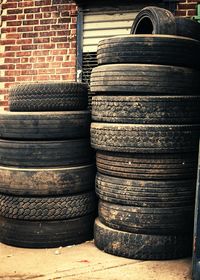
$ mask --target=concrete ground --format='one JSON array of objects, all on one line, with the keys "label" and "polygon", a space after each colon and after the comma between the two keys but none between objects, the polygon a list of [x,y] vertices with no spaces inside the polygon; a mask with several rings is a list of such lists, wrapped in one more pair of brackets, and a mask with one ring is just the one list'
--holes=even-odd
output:
[{"label": "concrete ground", "polygon": [[53,249],[23,249],[0,244],[0,279],[7,280],[25,280],[29,279],[44,280],[50,279],[91,280],[103,279],[110,280],[191,280],[191,259],[186,259],[171,261],[142,261],[134,260],[113,256],[103,252],[97,249],[92,242],[86,242],[86,243],[79,245]]}]

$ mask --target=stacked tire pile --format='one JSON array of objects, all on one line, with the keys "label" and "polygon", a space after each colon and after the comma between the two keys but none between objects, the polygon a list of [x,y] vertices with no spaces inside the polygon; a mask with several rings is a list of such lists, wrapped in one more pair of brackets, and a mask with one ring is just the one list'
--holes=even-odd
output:
[{"label": "stacked tire pile", "polygon": [[95,223],[95,243],[98,248],[110,254],[138,259],[170,259],[184,257],[190,255],[192,246],[193,215],[197,162],[200,113],[199,109],[200,103],[199,91],[200,85],[200,73],[198,69],[200,62],[200,41],[177,36],[157,35],[130,35],[122,37],[113,37],[99,42],[97,55],[99,66],[93,69],[91,76],[91,90],[94,95],[92,101],[92,110],[91,139],[92,147],[97,150],[97,160],[96,192],[100,199],[99,206],[99,216]]},{"label": "stacked tire pile", "polygon": [[93,162],[93,156],[89,141],[90,112],[86,111],[87,105],[87,88],[84,84],[74,83],[57,83],[39,84],[27,84],[19,85],[11,89],[10,96],[10,112],[0,113],[0,183],[0,242],[16,246],[27,247],[55,247],[80,243],[93,238],[93,226],[95,214],[95,202],[94,186],[95,168]]}]

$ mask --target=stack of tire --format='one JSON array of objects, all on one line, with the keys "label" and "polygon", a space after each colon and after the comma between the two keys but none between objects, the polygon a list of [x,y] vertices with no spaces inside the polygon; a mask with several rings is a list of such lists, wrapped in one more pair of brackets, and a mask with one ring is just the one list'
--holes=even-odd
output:
[{"label": "stack of tire", "polygon": [[200,84],[200,73],[198,69],[200,64],[200,41],[177,36],[159,35],[130,35],[121,37],[113,37],[99,42],[97,56],[99,66],[93,69],[91,76],[91,90],[93,94],[92,107],[91,144],[97,151],[96,159],[97,163],[96,192],[100,199],[98,212],[99,216],[95,223],[94,233],[96,247],[108,253],[129,258],[142,259],[173,259],[191,255],[192,247],[193,216],[198,150],[198,140],[200,132],[200,98],[199,94]]},{"label": "stack of tire", "polygon": [[39,248],[56,247],[75,244],[92,239],[96,204],[94,190],[95,168],[89,138],[90,114],[87,110],[87,87],[80,83],[64,83],[32,84],[24,84],[13,87],[10,92],[10,112],[0,113],[0,197],[0,241],[6,244],[17,246]]}]

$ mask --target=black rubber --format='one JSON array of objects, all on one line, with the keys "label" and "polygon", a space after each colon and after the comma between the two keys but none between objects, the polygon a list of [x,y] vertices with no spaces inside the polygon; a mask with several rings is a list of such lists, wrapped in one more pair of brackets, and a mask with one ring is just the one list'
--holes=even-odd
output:
[{"label": "black rubber", "polygon": [[114,255],[133,259],[152,260],[156,260],[175,259],[187,257],[191,256],[192,250],[192,235],[187,234],[175,235],[146,235],[142,234],[130,233],[112,229],[104,225],[96,218],[94,229],[94,233],[95,245],[101,250],[107,253]]},{"label": "black rubber", "polygon": [[88,89],[86,84],[73,82],[55,82],[53,83],[46,83],[26,84],[22,84],[12,87],[10,91],[9,97],[9,101],[10,111],[19,111],[17,112],[26,111],[30,112],[33,111],[69,111],[83,110],[87,108],[87,91]]},{"label": "black rubber", "polygon": [[128,232],[147,234],[170,235],[177,234],[192,233],[193,226],[194,210],[193,206],[174,207],[166,208],[156,208],[138,207],[123,205],[115,204],[107,202],[100,200],[98,209],[99,216],[99,220],[104,224],[114,229],[120,230]]},{"label": "black rubber", "polygon": [[94,191],[81,194],[49,197],[29,197],[15,196],[0,194],[0,216],[12,219],[36,221],[49,220],[64,220],[84,216],[90,213],[95,211],[96,207],[96,200]]},{"label": "black rubber", "polygon": [[107,176],[97,172],[96,181],[96,192],[100,199],[111,203],[123,205],[127,205],[139,207],[148,207],[163,208],[191,206],[194,205],[195,190],[196,184],[196,180],[180,180],[166,181],[156,180],[152,181],[148,180],[135,180],[118,178],[118,177]]},{"label": "black rubber", "polygon": [[0,115],[0,137],[3,139],[17,139],[21,140],[25,139],[34,140],[49,140],[68,139],[88,137],[89,135],[90,119],[90,115],[89,111],[71,111],[69,112],[28,112],[30,113],[22,112],[2,112]]},{"label": "black rubber", "polygon": [[111,96],[94,96],[92,100],[92,120],[99,122],[139,124],[196,124],[200,122],[200,96]]},{"label": "black rubber", "polygon": [[0,193],[6,194],[26,196],[32,195],[34,196],[69,195],[88,191],[94,189],[95,181],[95,175],[96,169],[93,164],[90,165],[85,165],[74,167],[68,167],[46,168],[38,168],[38,169],[6,167],[0,166]]},{"label": "black rubber", "polygon": [[197,22],[191,19],[187,18],[176,17],[175,19],[176,23],[176,33],[177,35],[192,38],[200,41],[200,23]]},{"label": "black rubber", "polygon": [[179,180],[196,178],[197,170],[197,162],[198,154],[197,152],[183,153],[160,154],[155,153],[149,154],[125,153],[120,153],[97,151],[96,156],[97,168],[100,173],[105,174],[110,176],[114,176],[124,178],[140,180]]},{"label": "black rubber", "polygon": [[199,77],[200,71],[193,69],[182,67],[170,66],[164,65],[142,64],[110,64],[106,65],[100,66],[93,68],[91,75],[90,86],[92,92],[98,94],[109,94],[114,93],[118,95],[159,95],[157,96],[164,95],[199,95],[200,81]]},{"label": "black rubber", "polygon": [[170,35],[176,34],[176,24],[175,19],[172,13],[168,10],[161,8],[153,6],[149,6],[144,8],[137,14],[137,15],[135,19],[131,28],[131,34],[172,34]]},{"label": "black rubber", "polygon": [[[180,66],[200,68],[200,56],[199,52],[200,46],[200,42],[195,40],[178,36],[164,35],[129,35],[123,36],[113,37],[106,39],[100,41],[98,45],[97,56],[98,64],[129,63],[156,64],[167,65]],[[180,49],[182,50],[180,53]]]},{"label": "black rubber", "polygon": [[14,246],[29,248],[50,248],[78,244],[93,238],[93,227],[95,215],[93,213],[82,217],[59,221],[25,221],[21,220],[11,219],[0,217],[0,226],[1,230],[0,241],[3,243]]},{"label": "black rubber", "polygon": [[125,124],[95,123],[91,123],[91,144],[93,148],[98,150],[119,152],[142,153],[168,153],[181,152],[198,151],[198,140],[200,132],[199,125],[141,125]]},{"label": "black rubber", "polygon": [[0,140],[0,164],[7,166],[30,167],[51,167],[60,166],[58,167],[66,166],[86,164],[91,162],[93,157],[89,142],[89,139],[81,139],[77,140],[53,141],[24,141]]}]

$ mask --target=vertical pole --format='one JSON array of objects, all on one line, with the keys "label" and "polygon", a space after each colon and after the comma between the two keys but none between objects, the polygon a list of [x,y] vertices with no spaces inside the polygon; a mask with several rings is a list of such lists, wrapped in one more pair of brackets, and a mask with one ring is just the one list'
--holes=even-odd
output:
[{"label": "vertical pole", "polygon": [[77,21],[77,68],[77,82],[82,82],[82,58],[83,38],[83,13],[80,9],[78,12]]}]

